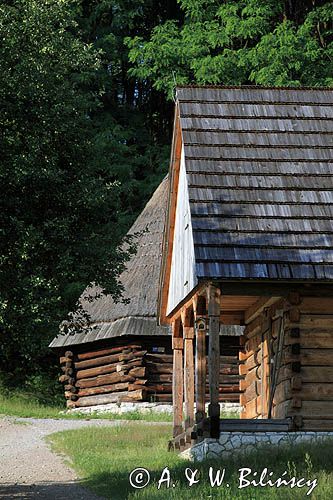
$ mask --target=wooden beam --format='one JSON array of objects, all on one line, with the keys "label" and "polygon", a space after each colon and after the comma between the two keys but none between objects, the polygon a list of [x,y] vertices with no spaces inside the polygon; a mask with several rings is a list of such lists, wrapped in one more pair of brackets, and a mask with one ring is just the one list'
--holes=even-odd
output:
[{"label": "wooden beam", "polygon": [[[237,282],[232,282],[225,280],[219,280],[219,284],[223,289],[223,294],[228,296],[235,295],[243,296],[245,287],[247,296],[288,297],[290,294],[290,280],[276,282],[268,280],[267,281],[253,280],[249,281],[245,280],[240,280]],[[298,284],[295,279],[293,286],[295,292],[300,291],[303,298],[307,296],[318,297],[333,297],[333,286],[318,280],[304,287],[304,284],[300,281]]]},{"label": "wooden beam", "polygon": [[212,438],[219,438],[219,420],[220,416],[219,395],[219,381],[220,359],[219,331],[220,327],[220,289],[212,285],[209,285],[208,290],[208,306],[209,328],[209,350],[208,354],[209,366],[209,387],[210,401],[208,409],[208,413],[210,418],[210,434]]},{"label": "wooden beam", "polygon": [[221,323],[227,325],[244,325],[244,313],[241,311],[227,311],[223,313],[222,312],[220,319]]},{"label": "wooden beam", "polygon": [[180,327],[180,321],[174,321],[172,325],[173,340],[177,340],[173,347],[173,385],[172,389],[173,401],[173,437],[177,436],[183,432],[182,424],[183,420],[183,354],[182,345],[180,342],[180,336],[181,332]]},{"label": "wooden beam", "polygon": [[[206,317],[207,313],[206,301],[207,303],[206,293],[202,294],[205,290],[206,289],[202,288],[192,297],[192,306],[195,320],[198,316],[202,317],[202,316]],[[201,290],[202,293],[200,293]]]},{"label": "wooden beam", "polygon": [[92,406],[101,404],[116,403],[123,401],[128,401],[126,402],[135,401],[141,401],[145,399],[145,391],[143,387],[142,389],[129,392],[127,391],[116,392],[114,393],[97,395],[82,397],[76,402],[75,406],[79,407]]},{"label": "wooden beam", "polygon": [[120,353],[122,353],[123,350],[128,349],[141,350],[141,345],[135,344],[125,344],[125,342],[123,346],[118,346],[106,349],[102,349],[81,353],[77,354],[77,359],[81,361],[82,360],[86,360],[103,356],[111,354]]},{"label": "wooden beam", "polygon": [[192,301],[190,306],[182,308],[181,313],[181,319],[183,331],[184,343],[184,391],[185,413],[185,430],[193,426],[194,420],[194,372],[193,349],[194,330],[193,321],[193,314]]},{"label": "wooden beam", "polygon": [[195,416],[196,424],[200,424],[206,417],[205,409],[206,389],[207,368],[206,353],[206,342],[207,320],[206,316],[207,312],[206,305],[206,297],[200,296],[197,293],[193,298],[193,308],[195,327],[196,342],[195,346],[195,390],[196,412]]},{"label": "wooden beam", "polygon": [[318,313],[329,314],[333,312],[333,298],[328,298],[324,297],[317,298],[313,297],[309,297],[303,298],[302,302],[298,306],[301,312],[301,313],[318,314]]},{"label": "wooden beam", "polygon": [[183,328],[193,326],[193,316],[192,301],[191,301],[181,309],[181,320]]},{"label": "wooden beam", "polygon": [[181,315],[184,309],[188,309],[193,307],[193,300],[196,296],[197,298],[205,300],[206,287],[206,283],[199,282],[189,295],[182,300],[177,306],[166,318],[166,322],[171,324],[173,320],[181,318]]},{"label": "wooden beam", "polygon": [[162,261],[161,278],[159,288],[158,304],[159,320],[161,324],[166,324],[170,322],[166,316],[171,268],[175,222],[179,180],[180,164],[182,145],[182,138],[179,113],[179,106],[176,104],[175,110],[172,148],[169,172],[169,194],[168,207],[163,242]]},{"label": "wooden beam", "polygon": [[194,327],[183,327],[184,333],[184,390],[185,412],[185,430],[190,427],[192,427],[194,423],[194,368],[193,347]]},{"label": "wooden beam", "polygon": [[264,309],[269,307],[281,297],[262,297],[258,300],[251,306],[245,311],[245,324],[248,324],[256,318]]},{"label": "wooden beam", "polygon": [[207,368],[206,363],[206,329],[197,330],[196,341],[195,373],[196,395],[196,422],[200,422],[206,417],[205,410],[205,385]]}]

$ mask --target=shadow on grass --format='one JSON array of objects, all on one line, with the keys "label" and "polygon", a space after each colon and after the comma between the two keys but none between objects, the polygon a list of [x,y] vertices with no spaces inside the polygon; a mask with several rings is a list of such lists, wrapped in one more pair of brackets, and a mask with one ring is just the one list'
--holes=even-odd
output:
[{"label": "shadow on grass", "polygon": [[[139,462],[135,467],[146,467],[150,474],[150,484],[142,489],[134,489],[129,482],[130,470],[118,471],[114,473],[104,473],[92,475],[81,484],[106,498],[114,500],[121,500],[140,499],[144,500],[167,499],[186,499],[197,500],[214,498],[223,500],[230,499],[250,500],[261,499],[267,500],[276,499],[282,500],[307,498],[327,500],[333,497],[333,443],[331,439],[314,445],[301,444],[290,448],[277,448],[264,446],[245,456],[236,456],[228,460],[208,460],[202,463],[180,460],[175,464],[174,459],[164,465],[169,468],[170,476],[165,472],[163,476],[164,480],[158,490],[158,482],[162,476],[163,467],[149,466]],[[282,477],[288,480],[294,477],[298,480],[304,477],[303,487],[280,486],[250,486],[246,488],[239,489],[240,468],[248,468],[253,471],[246,479],[258,482],[263,469],[268,469],[264,483],[269,479],[273,482]],[[209,472],[212,466],[214,479],[218,470],[225,470],[225,475],[221,486],[211,486]],[[185,472],[187,468],[192,470],[186,472],[189,476],[197,470],[194,477],[199,482],[190,487]],[[312,490],[311,496],[306,495]],[[317,485],[312,481],[316,479]],[[271,471],[273,475],[268,476]]]}]

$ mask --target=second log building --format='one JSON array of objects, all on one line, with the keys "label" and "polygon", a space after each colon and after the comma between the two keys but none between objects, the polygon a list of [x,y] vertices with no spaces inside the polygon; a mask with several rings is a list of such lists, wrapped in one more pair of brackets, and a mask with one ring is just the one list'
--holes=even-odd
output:
[{"label": "second log building", "polygon": [[[61,370],[60,380],[64,385],[64,390],[68,408],[92,407],[103,404],[140,401],[145,402],[172,403],[172,386],[173,362],[170,327],[158,326],[156,318],[158,286],[161,262],[163,231],[167,208],[168,182],[166,177],[161,183],[128,233],[139,235],[136,240],[137,252],[130,259],[125,270],[119,278],[125,290],[124,297],[128,302],[114,302],[111,296],[103,295],[91,301],[87,297],[96,295],[98,288],[86,290],[81,299],[81,306],[89,317],[89,325],[60,334],[49,344],[59,355]],[[239,402],[240,393],[239,384],[240,377],[238,364],[239,338],[242,328],[224,325],[221,329],[220,339],[223,346],[223,354],[221,358],[219,398],[221,402]],[[208,377],[207,379],[207,399],[208,397]]]}]

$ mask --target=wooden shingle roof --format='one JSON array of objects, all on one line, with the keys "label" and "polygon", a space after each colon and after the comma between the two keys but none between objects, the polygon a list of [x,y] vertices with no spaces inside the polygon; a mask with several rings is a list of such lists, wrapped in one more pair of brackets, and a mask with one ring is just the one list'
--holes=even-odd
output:
[{"label": "wooden shingle roof", "polygon": [[184,87],[176,89],[184,156],[193,236],[196,276],[198,280],[214,278],[223,279],[318,280],[333,280],[333,90],[325,89],[225,88],[196,87]]},{"label": "wooden shingle roof", "polygon": [[163,232],[167,202],[168,181],[166,177],[155,192],[127,234],[140,234],[136,240],[137,252],[131,258],[126,266],[126,270],[120,275],[120,280],[124,288],[124,298],[129,299],[129,303],[120,302],[115,303],[110,295],[104,295],[93,301],[85,300],[88,291],[93,296],[95,290],[87,289],[81,298],[81,304],[90,317],[91,327],[77,332],[65,334],[61,333],[51,342],[50,347],[60,347],[98,341],[121,336],[132,335],[140,336],[145,335],[149,336],[170,335],[169,327],[158,326],[156,319],[158,286]]}]

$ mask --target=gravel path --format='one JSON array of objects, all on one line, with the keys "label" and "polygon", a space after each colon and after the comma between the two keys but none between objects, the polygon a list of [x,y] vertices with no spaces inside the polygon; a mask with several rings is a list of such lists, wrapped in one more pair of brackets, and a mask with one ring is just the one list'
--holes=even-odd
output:
[{"label": "gravel path", "polygon": [[77,429],[89,426],[113,426],[121,424],[121,421],[102,420],[67,420],[2,417],[0,421],[0,499],[7,499],[22,498],[26,499],[89,500],[96,500],[101,499],[80,486],[78,478],[74,471],[65,464],[60,456],[53,453],[45,442],[44,437],[55,432],[70,429]]}]

